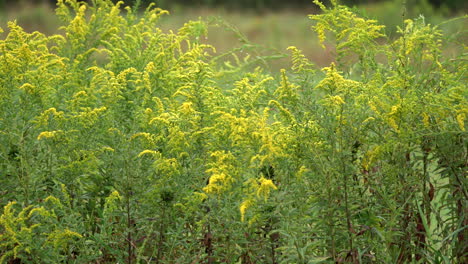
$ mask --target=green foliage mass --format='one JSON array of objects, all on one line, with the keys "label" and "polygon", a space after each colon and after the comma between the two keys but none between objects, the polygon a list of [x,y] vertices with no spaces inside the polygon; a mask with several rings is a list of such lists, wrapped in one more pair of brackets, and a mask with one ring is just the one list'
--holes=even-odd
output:
[{"label": "green foliage mass", "polygon": [[[388,38],[377,21],[361,18],[346,7],[335,3],[329,8],[314,0],[322,10],[321,14],[309,16],[323,46],[335,53],[335,62],[320,70],[295,47],[290,47],[292,68],[271,74],[262,67],[268,58],[245,53],[256,46],[248,44],[225,54],[220,54],[204,40],[209,23],[202,19],[188,22],[176,32],[162,32],[157,22],[167,11],[151,6],[142,14],[118,1],[96,0],[89,4],[73,0],[60,0],[56,12],[63,23],[63,34],[47,36],[39,32],[28,33],[12,21],[0,41],[0,207],[0,263],[257,263],[467,263],[467,146],[466,117],[468,113],[466,46],[459,42],[454,56],[442,55],[447,42],[438,27],[426,24],[423,17],[402,22],[395,39]],[[457,36],[451,36],[450,42],[457,44]]]}]

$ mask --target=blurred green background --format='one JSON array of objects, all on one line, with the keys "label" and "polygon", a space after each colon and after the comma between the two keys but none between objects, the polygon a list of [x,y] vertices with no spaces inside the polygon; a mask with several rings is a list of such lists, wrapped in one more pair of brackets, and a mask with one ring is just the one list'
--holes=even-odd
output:
[{"label": "blurred green background", "polygon": [[[289,7],[302,7],[311,3],[311,0],[290,0],[286,1],[280,0],[139,0],[144,6],[152,2],[156,2],[161,7],[169,9],[175,5],[188,6],[197,6],[224,7],[246,9],[244,8],[265,9],[271,9]],[[467,5],[465,0],[426,0],[427,4],[428,3],[437,8],[447,8],[454,11],[463,6]],[[0,7],[4,7],[7,5],[14,4],[19,2],[24,3],[44,3],[55,4],[56,0],[0,0]],[[373,4],[381,2],[385,2],[385,0],[341,0],[340,2],[347,5],[352,5]],[[425,1],[417,0],[405,0],[410,5],[419,4]],[[138,0],[126,0],[127,3],[132,4]],[[323,3],[328,4],[331,0],[322,0]],[[114,0],[116,3],[118,0]]]},{"label": "blurred green background", "polygon": [[[169,10],[171,14],[162,18],[159,25],[163,30],[176,30],[189,20],[195,20],[201,17],[212,22],[205,40],[217,48],[218,54],[227,51],[242,44],[236,30],[244,35],[251,42],[261,45],[263,51],[272,54],[286,53],[286,47],[293,45],[304,51],[305,55],[320,66],[328,65],[332,60],[334,50],[325,50],[320,47],[314,33],[310,28],[313,24],[306,15],[318,13],[318,9],[311,0],[165,0],[141,0],[142,7],[154,1],[158,7]],[[351,7],[363,17],[376,19],[386,26],[386,33],[391,37],[396,35],[396,27],[403,24],[403,19],[419,17],[423,13],[426,22],[435,25],[439,24],[452,17],[466,15],[468,1],[463,0],[343,0],[339,3],[345,4]],[[7,21],[15,20],[28,32],[37,30],[47,34],[60,33],[58,19],[54,16],[55,0],[0,0],[0,26],[5,30]],[[440,28],[447,34],[459,37],[455,45],[466,44],[466,30],[467,22],[466,18],[449,23],[443,23]],[[280,59],[274,62],[273,70],[284,67],[288,67],[289,59]],[[137,0],[125,0],[126,5],[132,5]],[[329,5],[329,0],[321,1]],[[450,47],[445,48],[450,54]],[[1,37],[5,37],[5,32]]]}]

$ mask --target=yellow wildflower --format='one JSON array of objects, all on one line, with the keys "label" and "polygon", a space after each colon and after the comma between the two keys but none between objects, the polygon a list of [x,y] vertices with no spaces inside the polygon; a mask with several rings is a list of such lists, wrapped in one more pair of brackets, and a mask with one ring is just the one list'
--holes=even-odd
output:
[{"label": "yellow wildflower", "polygon": [[159,152],[152,150],[145,150],[141,152],[138,155],[138,157],[142,157],[144,155],[148,154],[154,156],[158,155]]},{"label": "yellow wildflower", "polygon": [[112,148],[107,146],[105,146],[103,147],[102,148],[103,151],[115,152],[116,151]]},{"label": "yellow wildflower", "polygon": [[56,134],[62,131],[60,131],[60,130],[58,131],[46,131],[42,132],[38,135],[37,139],[40,140],[44,138],[49,139],[47,138],[52,138],[56,137]]},{"label": "yellow wildflower", "polygon": [[154,72],[156,68],[154,62],[150,62],[146,65],[145,70],[146,72],[150,72],[150,73]]},{"label": "yellow wildflower", "polygon": [[209,184],[205,187],[203,189],[206,193],[211,194],[219,194],[225,187],[228,184],[229,180],[227,176],[223,173],[219,173],[217,174],[213,174],[209,179]]},{"label": "yellow wildflower", "polygon": [[241,204],[239,209],[241,214],[241,221],[244,222],[245,218],[246,210],[253,205],[254,201],[250,199],[243,201]]},{"label": "yellow wildflower", "polygon": [[257,191],[257,195],[258,197],[262,197],[266,200],[269,196],[271,189],[277,190],[277,188],[274,183],[270,179],[266,179],[263,177],[262,176],[259,180],[260,186]]},{"label": "yellow wildflower", "polygon": [[180,108],[180,112],[186,115],[192,114],[192,113],[196,111],[194,110],[192,105],[194,104],[191,102],[186,102],[182,103],[182,104]]},{"label": "yellow wildflower", "polygon": [[36,87],[33,85],[29,83],[25,83],[18,89],[20,89],[27,92],[28,93],[32,94],[33,93],[34,93]]},{"label": "yellow wildflower", "polygon": [[299,169],[298,173],[297,171],[297,177],[298,179],[302,179],[304,174],[310,171],[310,170],[305,167],[306,166],[302,166]]},{"label": "yellow wildflower", "polygon": [[389,124],[396,132],[400,132],[399,129],[398,125],[395,120],[394,118],[388,118],[388,120],[387,120]]},{"label": "yellow wildflower", "polygon": [[335,105],[339,106],[340,105],[345,104],[345,101],[339,96],[331,96],[330,98],[332,103]]},{"label": "yellow wildflower", "polygon": [[457,122],[459,127],[462,131],[466,131],[465,128],[465,124],[466,114],[464,113],[459,113],[456,117]]},{"label": "yellow wildflower", "polygon": [[391,107],[391,111],[390,111],[389,115],[393,115],[397,114],[399,109],[400,109],[400,106],[399,105],[395,105]]},{"label": "yellow wildflower", "polygon": [[369,102],[369,106],[372,110],[374,113],[378,114],[380,113],[379,110],[378,110],[376,105],[375,102],[371,102],[373,101]]},{"label": "yellow wildflower", "polygon": [[68,243],[73,237],[76,238],[83,238],[81,237],[83,236],[76,232],[72,231],[68,229],[63,229],[65,230],[56,230],[49,234],[47,238],[47,243],[49,243],[53,244],[56,249],[61,247],[65,248]]},{"label": "yellow wildflower", "polygon": [[80,92],[76,92],[73,96],[73,98],[77,98],[81,96],[87,96],[87,95],[86,91],[78,91]]},{"label": "yellow wildflower", "polygon": [[424,127],[428,128],[430,124],[429,123],[429,115],[427,113],[423,113],[422,115],[423,119],[422,122],[423,120]]},{"label": "yellow wildflower", "polygon": [[369,117],[365,119],[362,123],[363,124],[365,124],[374,120],[376,119],[373,117]]}]

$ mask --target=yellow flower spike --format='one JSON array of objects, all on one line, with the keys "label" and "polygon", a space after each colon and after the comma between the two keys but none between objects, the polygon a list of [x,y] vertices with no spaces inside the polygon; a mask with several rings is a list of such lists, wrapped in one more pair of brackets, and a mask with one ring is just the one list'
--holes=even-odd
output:
[{"label": "yellow flower spike", "polygon": [[82,14],[83,16],[86,10],[86,5],[81,5],[79,9],[79,12],[80,16]]},{"label": "yellow flower spike", "polygon": [[73,95],[73,98],[77,98],[83,96],[83,97],[86,96],[87,96],[87,95],[86,91],[80,91],[76,93]]},{"label": "yellow flower spike", "polygon": [[68,229],[63,229],[65,230],[56,230],[51,233],[48,235],[46,243],[53,244],[54,248],[57,249],[61,248],[61,247],[65,248],[67,246],[68,242],[71,238],[82,238],[82,235],[81,235],[76,232],[72,231]]},{"label": "yellow flower spike", "polygon": [[103,146],[105,147],[102,147],[102,151],[110,152],[114,152],[116,151],[112,148],[107,146]]},{"label": "yellow flower spike", "polygon": [[68,207],[71,207],[71,203],[72,199],[65,185],[66,184],[61,184],[61,191],[64,198],[65,202]]},{"label": "yellow flower spike", "polygon": [[152,135],[150,133],[144,132],[138,132],[140,133],[135,133],[135,134],[131,136],[130,140],[133,140],[140,137],[145,139],[150,142],[152,142]]},{"label": "yellow flower spike", "polygon": [[276,89],[275,93],[278,97],[278,99],[282,99],[290,101],[294,101],[298,99],[297,89],[300,87],[290,82],[286,74],[286,70],[285,69],[281,69],[281,85]]},{"label": "yellow flower spike", "polygon": [[223,173],[219,174],[213,174],[209,179],[209,184],[205,187],[203,189],[206,193],[211,194],[220,194],[226,184],[228,184],[228,180],[226,175]]},{"label": "yellow flower spike", "polygon": [[150,116],[153,112],[154,111],[150,108],[146,108],[144,112],[146,115]]},{"label": "yellow flower spike", "polygon": [[180,108],[180,112],[186,115],[188,115],[193,113],[196,111],[193,108],[193,103],[191,102],[186,102],[182,103],[182,104]]},{"label": "yellow flower spike", "polygon": [[309,72],[307,73],[312,73],[314,72],[313,67],[314,66],[303,54],[301,50],[294,46],[290,46],[286,49],[289,50],[292,54],[292,66],[291,68],[294,72],[299,73],[304,73]]},{"label": "yellow flower spike", "polygon": [[429,115],[427,113],[423,113],[422,116],[423,120],[422,121],[424,125],[424,127],[428,128],[430,124],[429,121]]},{"label": "yellow flower spike", "polygon": [[140,152],[137,157],[139,157],[139,158],[145,155],[157,156],[161,154],[160,153],[156,151],[152,150],[145,150],[141,152]]},{"label": "yellow flower spike", "polygon": [[59,199],[51,195],[44,199],[45,202],[49,202],[60,208],[64,207],[63,206]]},{"label": "yellow flower spike", "polygon": [[330,98],[334,105],[338,105],[337,106],[345,104],[345,101],[340,97],[342,96],[331,96]]},{"label": "yellow flower spike", "polygon": [[378,110],[376,105],[375,102],[371,102],[373,101],[369,102],[369,106],[374,113],[379,114],[380,114],[380,111]]},{"label": "yellow flower spike", "polygon": [[259,197],[263,197],[265,201],[267,200],[270,194],[270,192],[273,188],[273,190],[277,190],[277,189],[276,185],[272,182],[272,180],[261,177],[259,180],[260,186],[257,191],[257,196]]},{"label": "yellow flower spike", "polygon": [[297,171],[297,176],[296,176],[300,181],[303,178],[304,174],[310,171],[310,170],[305,167],[306,166],[301,166],[299,169],[298,173]]},{"label": "yellow flower spike", "polygon": [[388,123],[390,126],[391,127],[398,133],[400,132],[399,127],[394,118],[388,118]]},{"label": "yellow flower spike", "polygon": [[105,215],[110,216],[108,215],[118,209],[118,202],[122,200],[122,198],[119,193],[118,191],[114,190],[109,196],[105,198],[104,213]]},{"label": "yellow flower spike", "polygon": [[33,85],[29,83],[24,83],[19,89],[24,91],[30,94],[33,94],[34,93],[36,89],[34,88],[37,88]]},{"label": "yellow flower spike", "polygon": [[464,113],[459,113],[456,117],[457,122],[459,127],[462,131],[466,131],[465,128],[465,124],[466,114]]},{"label": "yellow flower spike", "polygon": [[391,111],[390,111],[389,115],[394,115],[399,112],[397,111],[401,108],[400,107],[399,105],[395,105],[391,107]]},{"label": "yellow flower spike", "polygon": [[374,120],[376,119],[373,117],[369,117],[365,119],[362,123],[362,124],[366,124],[373,121]]},{"label": "yellow flower spike", "polygon": [[208,197],[205,193],[199,192],[194,192],[194,196],[195,200],[196,200],[200,202],[202,202],[208,198]]},{"label": "yellow flower spike", "polygon": [[59,130],[57,131],[45,131],[40,133],[37,138],[39,140],[52,138],[56,137],[57,134],[63,131]]},{"label": "yellow flower spike", "polygon": [[254,204],[254,201],[250,199],[249,199],[242,202],[239,208],[241,215],[241,221],[244,222],[245,220],[245,218],[246,210]]},{"label": "yellow flower spike", "polygon": [[150,62],[146,65],[145,70],[145,71],[151,73],[155,72],[156,67],[154,63],[155,62]]}]

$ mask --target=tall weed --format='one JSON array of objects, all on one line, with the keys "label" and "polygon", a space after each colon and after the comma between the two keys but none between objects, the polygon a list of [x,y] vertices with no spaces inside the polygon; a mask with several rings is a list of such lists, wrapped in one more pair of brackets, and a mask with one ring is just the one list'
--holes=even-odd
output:
[{"label": "tall weed", "polygon": [[[169,263],[462,263],[466,262],[467,217],[466,212],[466,117],[468,110],[466,91],[466,59],[463,52],[454,57],[443,56],[445,39],[438,27],[426,24],[424,18],[403,21],[396,39],[389,38],[377,21],[361,18],[346,7],[335,3],[329,8],[314,0],[323,12],[309,17],[315,21],[313,28],[325,48],[333,50],[337,61],[320,70],[295,47],[290,47],[292,67],[273,74],[262,68],[269,57],[243,55],[236,50],[218,55],[213,47],[200,41],[209,29],[204,19],[188,22],[176,32],[163,32],[157,25],[159,18],[168,12],[151,6],[142,13],[109,0],[96,0],[89,4],[74,0],[58,1],[57,14],[63,23],[63,35],[47,36],[38,32],[28,33],[13,22],[8,23],[9,33],[0,42],[0,154],[1,158],[0,203],[4,208],[0,221],[0,253],[2,262],[142,263],[146,262]],[[246,40],[241,47],[252,48]]]}]

